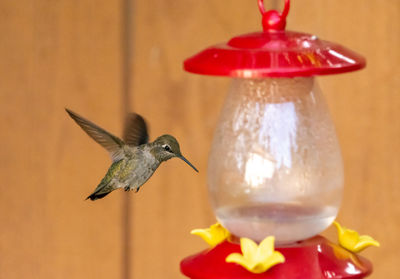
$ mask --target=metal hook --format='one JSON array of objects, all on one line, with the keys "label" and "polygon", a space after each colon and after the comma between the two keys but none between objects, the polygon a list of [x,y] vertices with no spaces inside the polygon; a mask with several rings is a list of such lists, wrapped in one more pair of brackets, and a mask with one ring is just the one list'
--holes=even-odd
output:
[{"label": "metal hook", "polygon": [[[290,0],[285,0],[284,10],[282,11],[281,16],[284,18],[286,18],[288,14],[290,7]],[[264,5],[264,0],[258,0],[258,3],[259,9],[262,15],[264,15],[266,12]]]}]

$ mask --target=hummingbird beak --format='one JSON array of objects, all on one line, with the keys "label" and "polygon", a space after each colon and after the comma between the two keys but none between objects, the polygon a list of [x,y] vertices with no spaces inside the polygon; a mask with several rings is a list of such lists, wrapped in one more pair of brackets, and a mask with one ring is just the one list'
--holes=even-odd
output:
[{"label": "hummingbird beak", "polygon": [[177,157],[183,160],[185,162],[197,172],[199,171],[185,158],[182,154],[181,156]]}]

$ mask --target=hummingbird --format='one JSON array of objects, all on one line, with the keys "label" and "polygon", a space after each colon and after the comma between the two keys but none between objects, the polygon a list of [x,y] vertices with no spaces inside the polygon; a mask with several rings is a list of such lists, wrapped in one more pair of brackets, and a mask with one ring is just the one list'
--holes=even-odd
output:
[{"label": "hummingbird", "polygon": [[156,138],[153,142],[149,142],[147,125],[143,117],[135,113],[129,113],[126,118],[124,126],[123,140],[113,135],[97,125],[74,112],[66,108],[66,111],[73,120],[94,140],[108,151],[112,159],[112,163],[104,177],[94,191],[85,199],[95,200],[103,198],[111,192],[122,187],[126,191],[134,190],[137,193],[142,185],[152,176],[161,163],[175,157],[179,158],[185,162],[197,172],[199,171],[181,154],[179,143],[173,136],[166,134]]}]

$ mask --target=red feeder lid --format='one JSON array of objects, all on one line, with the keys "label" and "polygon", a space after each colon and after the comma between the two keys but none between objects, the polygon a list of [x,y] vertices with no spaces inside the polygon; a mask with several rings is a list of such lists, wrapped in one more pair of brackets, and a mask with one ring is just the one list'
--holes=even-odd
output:
[{"label": "red feeder lid", "polygon": [[318,39],[316,36],[304,33],[289,31],[285,31],[286,19],[289,9],[289,0],[285,0],[285,10],[281,13],[274,10],[266,12],[263,5],[263,0],[257,0],[263,17],[262,23],[265,31],[242,35],[233,38],[228,42],[210,47],[184,61],[184,69],[189,72],[200,74],[248,78],[265,77],[290,77],[335,74],[358,70],[366,66],[366,60],[360,55],[338,44]]}]

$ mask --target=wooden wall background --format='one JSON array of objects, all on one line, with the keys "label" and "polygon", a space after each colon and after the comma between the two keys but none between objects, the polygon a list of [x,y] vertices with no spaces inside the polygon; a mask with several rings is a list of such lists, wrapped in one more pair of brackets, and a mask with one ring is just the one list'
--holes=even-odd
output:
[{"label": "wooden wall background", "polygon": [[[215,221],[207,199],[206,184],[207,156],[215,124],[228,85],[229,79],[197,76],[182,72],[182,60],[204,47],[228,39],[234,35],[262,29],[256,0],[205,1],[183,0],[168,1],[142,0],[98,1],[78,0],[1,0],[0,5],[0,243],[0,278],[141,278],[184,278],[179,273],[179,260],[206,247],[201,240],[189,234],[190,229],[207,226]],[[365,55],[369,61],[367,69],[355,73],[321,78],[320,82],[328,100],[342,147],[346,176],[344,200],[339,217],[341,222],[362,232],[371,234],[381,241],[382,248],[372,248],[362,253],[374,262],[375,271],[371,278],[398,278],[400,247],[400,139],[400,2],[396,0],[335,0],[293,0],[287,28],[316,34],[325,39],[339,42]],[[144,115],[150,123],[152,137],[168,132],[179,138],[184,153],[200,171],[198,175],[179,160],[173,160],[162,166],[138,195],[117,191],[105,199],[94,203],[83,200],[95,187],[109,166],[108,154],[84,134],[66,115],[64,107],[71,108],[116,134],[120,134],[124,110],[132,109]],[[330,229],[325,233],[333,238],[334,232]]]}]

